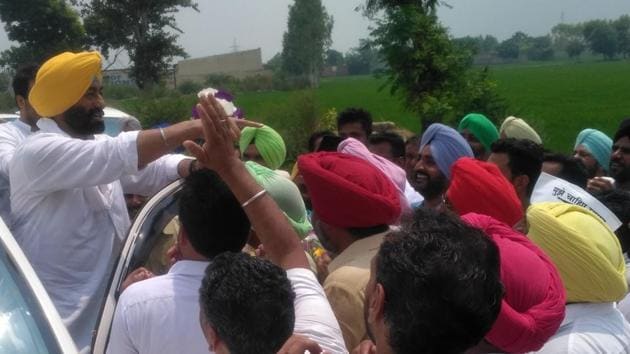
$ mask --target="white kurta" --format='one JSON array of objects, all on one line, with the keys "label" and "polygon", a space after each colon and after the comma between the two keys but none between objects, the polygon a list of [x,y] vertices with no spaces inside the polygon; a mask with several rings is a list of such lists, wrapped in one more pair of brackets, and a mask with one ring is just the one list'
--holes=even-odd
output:
[{"label": "white kurta", "polygon": [[[199,290],[208,262],[178,261],[167,274],[133,284],[123,292],[117,306],[107,352],[112,354],[153,353],[171,354],[188,353],[208,353],[208,346],[199,323]],[[332,354],[347,353],[341,331],[323,290],[313,273],[307,269],[298,268],[286,271],[296,296],[294,304],[295,310],[295,323],[294,332],[305,336],[319,343],[323,349]]]},{"label": "white kurta", "polygon": [[11,212],[10,199],[9,166],[11,160],[17,147],[31,134],[31,127],[18,119],[7,123],[0,124],[0,216],[8,227],[11,228],[11,221],[10,216]]},{"label": "white kurta", "polygon": [[538,353],[551,354],[593,354],[626,353],[630,352],[630,325],[613,303],[577,303],[567,305],[565,317],[558,331],[549,340]]},{"label": "white kurta", "polygon": [[73,139],[59,129],[53,120],[42,118],[38,123],[40,131],[28,137],[16,151],[10,165],[11,200],[14,234],[45,287],[79,349],[86,350],[91,342],[91,337],[113,266],[130,226],[123,190],[127,193],[149,195],[179,177],[176,169],[183,156],[174,155],[163,157],[138,172],[137,132],[125,132],[114,138],[99,134],[94,140]]}]

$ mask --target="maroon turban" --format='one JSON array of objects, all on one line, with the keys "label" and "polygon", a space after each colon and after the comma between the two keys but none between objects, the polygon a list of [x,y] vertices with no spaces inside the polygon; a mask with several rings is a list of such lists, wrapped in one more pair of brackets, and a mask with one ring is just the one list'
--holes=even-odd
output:
[{"label": "maroon turban", "polygon": [[501,310],[492,328],[485,337],[488,342],[506,353],[519,353],[535,351],[541,348],[551,336],[555,334],[564,318],[565,312],[566,293],[558,271],[549,257],[524,235],[513,230],[508,226],[488,216],[471,213],[461,217],[465,222],[472,226],[480,229],[492,239],[499,249],[500,257],[501,279],[505,289],[505,293],[501,306]]},{"label": "maroon turban", "polygon": [[513,186],[502,174],[496,165],[470,158],[460,158],[451,168],[451,181],[447,193],[448,200],[459,215],[463,215],[472,212],[487,215],[511,226],[516,224],[524,217],[520,201]]},{"label": "maroon turban", "polygon": [[330,225],[342,228],[362,228],[395,223],[399,217],[401,212],[400,201],[398,191],[389,178],[378,169],[363,159],[349,155],[333,152],[321,152],[301,156],[298,160],[298,167],[308,190],[314,211],[322,221]]}]

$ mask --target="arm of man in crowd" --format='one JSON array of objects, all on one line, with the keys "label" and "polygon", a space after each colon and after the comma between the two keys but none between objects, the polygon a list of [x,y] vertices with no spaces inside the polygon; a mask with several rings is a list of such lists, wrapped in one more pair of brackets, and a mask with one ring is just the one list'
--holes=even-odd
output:
[{"label": "arm of man in crowd", "polygon": [[[147,165],[181,145],[184,141],[197,139],[201,137],[203,133],[202,124],[200,120],[192,120],[175,124],[165,128],[140,131],[137,137],[138,163],[138,168],[141,169]],[[186,177],[190,166],[191,160],[182,160],[178,169],[180,176]]]},{"label": "arm of man in crowd", "polygon": [[198,161],[200,165],[216,171],[233,192],[239,202],[244,205],[244,209],[252,225],[265,248],[268,258],[274,263],[284,269],[303,268],[309,269],[309,265],[297,235],[280,209],[248,172],[243,163],[234,154],[234,144],[238,138],[240,131],[234,119],[228,118],[220,104],[211,96],[201,98],[197,109],[200,115],[204,133],[205,142],[203,147],[189,140],[183,144]]}]

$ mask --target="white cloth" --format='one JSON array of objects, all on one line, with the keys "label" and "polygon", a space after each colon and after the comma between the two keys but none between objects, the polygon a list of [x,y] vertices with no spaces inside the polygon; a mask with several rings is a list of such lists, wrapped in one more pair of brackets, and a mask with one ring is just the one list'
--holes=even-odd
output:
[{"label": "white cloth", "polygon": [[31,133],[31,127],[27,124],[18,119],[0,125],[0,216],[7,226],[11,229],[11,220],[10,216],[11,212],[10,198],[9,165],[16,149]]},{"label": "white cloth", "polygon": [[[136,353],[160,353],[164,354],[195,353],[204,353],[208,351],[208,345],[203,335],[199,321],[199,290],[208,262],[178,261],[167,274],[133,284],[123,292],[119,300],[113,322],[107,353],[115,354]],[[319,343],[322,348],[330,353],[347,353],[339,326],[321,286],[312,272],[307,269],[298,268],[286,271],[296,296],[294,304],[295,310],[295,319],[294,333],[303,335]]]},{"label": "white cloth", "polygon": [[567,305],[565,317],[558,331],[544,346],[538,353],[551,354],[613,354],[630,352],[630,325],[613,303],[579,303]]},{"label": "white cloth", "polygon": [[411,185],[407,179],[406,183],[404,193],[407,200],[409,204],[412,209],[418,208],[422,203],[424,201],[424,197],[414,189]]},{"label": "white cloth", "polygon": [[131,285],[121,295],[117,305],[108,346],[107,353],[117,354],[132,353],[160,353],[164,354],[197,353],[208,353],[208,346],[200,326],[199,317],[199,290],[208,262],[190,261],[182,260],[174,264],[167,274],[142,281]]},{"label": "white cloth", "polygon": [[137,132],[122,133],[116,138],[98,134],[93,141],[72,138],[59,129],[53,120],[42,118],[38,123],[40,131],[29,136],[16,151],[10,165],[11,203],[14,234],[46,289],[79,349],[85,350],[91,344],[91,333],[95,325],[114,261],[127,234],[130,223],[123,192],[150,196],[178,176],[178,164],[185,157],[176,155],[166,156],[138,171]]},{"label": "white cloth", "polygon": [[[618,304],[617,306],[620,312],[623,314],[627,321],[630,321],[630,294],[627,294]],[[624,257],[626,266],[626,269],[630,269],[630,258],[629,258],[627,253],[624,253]],[[630,272],[626,272],[626,280],[629,285],[630,283]]]},{"label": "white cloth", "polygon": [[329,353],[347,353],[342,333],[337,320],[327,299],[324,290],[317,280],[313,272],[304,268],[295,268],[287,271],[287,275],[291,283],[296,296],[294,304],[296,322],[295,320],[294,333],[306,336],[319,344],[321,348]]}]

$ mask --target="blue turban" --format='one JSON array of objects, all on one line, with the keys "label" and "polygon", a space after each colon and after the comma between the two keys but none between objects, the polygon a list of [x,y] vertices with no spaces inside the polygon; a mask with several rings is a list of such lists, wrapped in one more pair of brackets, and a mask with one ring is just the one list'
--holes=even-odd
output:
[{"label": "blue turban", "polygon": [[422,136],[420,147],[421,152],[425,146],[430,145],[433,158],[441,172],[450,180],[451,174],[450,170],[453,164],[461,157],[474,157],[472,149],[466,140],[454,129],[443,124],[435,123],[426,130]]},{"label": "blue turban", "polygon": [[585,129],[580,132],[576,140],[574,150],[581,144],[590,153],[592,154],[595,159],[604,170],[608,172],[612,149],[613,142],[612,139],[602,132],[594,129]]}]

